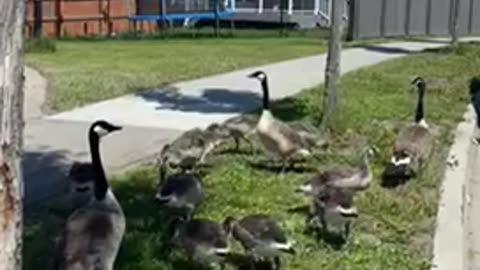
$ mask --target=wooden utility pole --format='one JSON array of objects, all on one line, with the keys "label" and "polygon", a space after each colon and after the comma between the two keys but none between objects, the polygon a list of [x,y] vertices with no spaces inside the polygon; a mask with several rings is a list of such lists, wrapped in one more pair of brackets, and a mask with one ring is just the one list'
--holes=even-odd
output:
[{"label": "wooden utility pole", "polygon": [[326,67],[325,74],[325,92],[324,96],[322,120],[321,127],[323,128],[327,128],[337,105],[337,83],[340,72],[340,67],[342,43],[343,29],[344,0],[331,0],[332,10],[330,28],[330,32]]},{"label": "wooden utility pole", "polygon": [[453,0],[453,11],[451,23],[450,27],[451,31],[451,45],[453,46],[457,46],[458,42],[459,19],[459,17],[461,1],[459,0]]},{"label": "wooden utility pole", "polygon": [[26,1],[12,0],[1,0],[0,5],[0,17],[3,23],[0,23],[0,270],[17,270],[22,269],[22,261],[21,256],[23,223],[22,218],[22,208],[23,186],[20,157],[22,151],[23,129],[23,31],[25,5]]}]

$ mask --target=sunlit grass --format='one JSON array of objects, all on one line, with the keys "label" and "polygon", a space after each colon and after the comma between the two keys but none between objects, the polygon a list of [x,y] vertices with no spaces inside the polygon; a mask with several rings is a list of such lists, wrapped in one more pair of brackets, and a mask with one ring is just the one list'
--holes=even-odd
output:
[{"label": "sunlit grass", "polygon": [[[241,216],[249,213],[268,213],[276,217],[291,237],[297,240],[297,256],[284,256],[284,269],[327,270],[382,270],[429,269],[432,246],[433,230],[438,200],[438,191],[443,173],[447,150],[452,138],[452,131],[464,112],[467,101],[467,81],[480,67],[480,47],[463,46],[456,53],[444,52],[422,54],[384,63],[348,74],[341,79],[339,108],[332,124],[330,152],[321,155],[322,162],[310,161],[305,166],[320,169],[343,164],[355,165],[361,148],[366,141],[381,150],[374,160],[374,181],[370,188],[355,199],[361,216],[354,222],[351,237],[345,245],[338,249],[322,240],[305,233],[304,216],[300,213],[293,213],[288,209],[305,204],[304,200],[293,193],[293,188],[302,181],[308,173],[300,174],[291,172],[282,178],[273,172],[253,167],[266,158],[262,155],[214,155],[210,161],[211,167],[203,171],[206,190],[206,197],[198,212],[198,216],[220,221],[227,215]],[[158,178],[156,169],[148,165],[112,178],[113,186],[124,208],[128,221],[127,233],[115,269],[124,270],[199,269],[184,260],[182,256],[172,250],[165,235],[166,220],[153,199]],[[430,163],[428,170],[421,179],[415,179],[394,190],[387,190],[380,187],[378,177],[384,163],[388,158],[395,133],[392,126],[412,119],[415,96],[409,85],[410,79],[417,75],[424,76],[433,87],[440,80],[441,87],[428,88],[425,105],[427,122],[436,128],[436,153]],[[56,233],[58,222],[49,214],[41,212],[28,219],[25,241],[25,269],[45,269],[45,264],[53,248],[49,239]],[[277,103],[273,112],[285,119],[315,123],[321,110],[322,88],[303,91],[300,95]],[[230,264],[228,269],[236,269]]]},{"label": "sunlit grass", "polygon": [[142,89],[160,87],[170,83],[187,80],[253,66],[320,53],[324,51],[325,40],[319,37],[309,36],[300,36],[285,38],[271,36],[267,38],[198,39],[188,40],[177,39],[137,40],[114,40],[56,41],[56,53],[40,54],[33,53],[26,55],[26,63],[36,68],[47,77],[49,82],[48,105],[53,111],[62,111],[97,101],[131,93]]}]

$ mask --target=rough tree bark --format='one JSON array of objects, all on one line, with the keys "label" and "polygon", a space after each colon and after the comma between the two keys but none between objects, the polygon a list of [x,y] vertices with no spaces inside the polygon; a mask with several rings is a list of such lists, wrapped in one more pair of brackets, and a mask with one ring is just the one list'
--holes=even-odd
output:
[{"label": "rough tree bark", "polygon": [[324,96],[322,120],[321,127],[323,128],[327,128],[337,105],[337,82],[340,72],[340,65],[342,44],[343,28],[343,17],[345,4],[343,0],[335,0],[331,1],[332,9],[330,31],[328,50],[327,61],[325,73],[325,92]]},{"label": "rough tree bark", "polygon": [[0,7],[0,133],[0,270],[17,270],[22,269],[21,253],[22,241],[22,210],[23,184],[20,163],[20,158],[23,142],[23,46],[23,28],[25,1],[19,0],[0,0]]},{"label": "rough tree bark", "polygon": [[457,46],[458,44],[458,37],[459,23],[460,3],[462,1],[458,0],[454,0],[453,3],[453,11],[451,23],[450,27],[451,35],[451,45],[453,46]]}]

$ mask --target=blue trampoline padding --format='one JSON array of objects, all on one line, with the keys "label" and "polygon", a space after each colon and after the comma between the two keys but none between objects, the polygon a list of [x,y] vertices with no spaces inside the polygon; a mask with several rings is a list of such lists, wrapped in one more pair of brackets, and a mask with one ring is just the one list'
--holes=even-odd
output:
[{"label": "blue trampoline padding", "polygon": [[[172,21],[176,20],[195,19],[215,19],[215,12],[200,12],[198,13],[176,13],[165,15],[166,16],[160,15],[140,15],[128,16],[128,20],[133,21],[155,21],[155,22],[163,20]],[[233,11],[224,11],[218,13],[218,17],[221,18],[229,17],[233,15]]]}]

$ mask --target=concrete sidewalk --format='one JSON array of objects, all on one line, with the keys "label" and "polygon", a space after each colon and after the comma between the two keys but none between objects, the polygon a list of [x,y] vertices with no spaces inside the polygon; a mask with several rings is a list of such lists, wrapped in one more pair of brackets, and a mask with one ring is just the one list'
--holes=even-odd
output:
[{"label": "concrete sidewalk", "polygon": [[[70,111],[50,116],[41,116],[40,106],[43,102],[46,82],[37,72],[26,70],[26,113],[27,117],[24,166],[25,182],[25,196],[27,204],[39,201],[65,187],[65,175],[72,161],[88,159],[88,148],[86,134],[88,126],[92,121],[102,118],[126,126],[124,131],[111,137],[102,144],[105,167],[110,172],[123,168],[128,165],[153,155],[168,141],[172,140],[184,130],[196,127],[205,127],[212,123],[221,121],[258,107],[260,103],[260,88],[259,83],[246,77],[252,71],[262,69],[270,75],[271,97],[277,99],[296,94],[303,89],[316,86],[323,83],[326,55],[318,55],[259,67],[251,68],[173,85],[171,90],[159,89],[108,100]],[[342,73],[425,50],[437,48],[447,45],[437,42],[395,42],[368,48],[357,48],[347,49],[342,52]]]},{"label": "concrete sidewalk", "polygon": [[[270,80],[271,96],[274,100],[295,94],[304,89],[316,86],[323,82],[326,59],[324,54],[289,61],[236,71],[193,81],[175,84],[169,89],[159,89],[122,97],[51,116],[47,119],[74,121],[90,121],[96,118],[103,118],[126,125],[186,130],[196,127],[204,128],[212,123],[222,121],[260,106],[260,86],[257,80],[248,79],[247,75],[256,70],[264,70],[269,76]],[[375,48],[357,48],[347,49],[342,52],[341,72],[345,73],[353,70],[404,56],[408,54],[441,47],[446,45],[441,43],[413,42],[396,42],[376,46]]]}]

